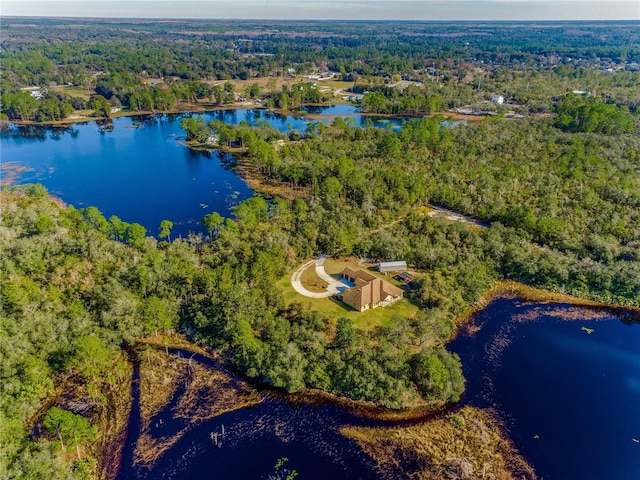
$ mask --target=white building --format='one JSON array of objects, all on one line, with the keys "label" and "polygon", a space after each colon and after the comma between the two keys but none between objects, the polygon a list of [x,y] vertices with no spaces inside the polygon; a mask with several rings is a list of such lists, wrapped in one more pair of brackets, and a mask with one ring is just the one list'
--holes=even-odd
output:
[{"label": "white building", "polygon": [[47,93],[47,89],[44,87],[26,87],[21,89],[23,91],[28,91],[32,97],[38,100],[41,100]]},{"label": "white building", "polygon": [[505,99],[504,98],[503,96],[499,95],[493,95],[491,101],[498,104],[504,104]]},{"label": "white building", "polygon": [[377,270],[384,273],[389,272],[404,271],[407,269],[407,265],[406,261],[391,261],[389,262],[383,262],[379,263],[376,267]]}]

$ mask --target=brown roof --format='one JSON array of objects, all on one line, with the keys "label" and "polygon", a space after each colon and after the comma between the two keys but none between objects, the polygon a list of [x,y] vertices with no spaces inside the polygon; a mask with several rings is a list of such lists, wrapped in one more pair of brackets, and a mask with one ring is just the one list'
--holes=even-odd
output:
[{"label": "brown roof", "polygon": [[343,301],[358,310],[362,310],[362,307],[370,304],[372,308],[376,303],[386,299],[388,296],[397,297],[403,293],[401,289],[387,282],[368,272],[361,270],[353,270],[346,267],[343,273],[356,280],[356,286],[343,292]]},{"label": "brown roof", "polygon": [[366,271],[361,269],[355,270],[347,267],[341,272],[349,277],[355,279],[357,285],[357,280],[362,280],[366,282],[379,278],[377,276]]}]

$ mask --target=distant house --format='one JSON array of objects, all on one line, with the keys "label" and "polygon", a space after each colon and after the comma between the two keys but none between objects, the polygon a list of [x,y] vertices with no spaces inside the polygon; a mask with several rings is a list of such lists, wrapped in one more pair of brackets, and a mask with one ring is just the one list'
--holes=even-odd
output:
[{"label": "distant house", "polygon": [[491,101],[498,104],[504,104],[505,99],[504,98],[503,96],[499,95],[493,95]]},{"label": "distant house", "polygon": [[580,95],[583,96],[588,94],[588,92],[580,90],[573,90],[572,93],[576,95]]},{"label": "distant house", "polygon": [[348,289],[343,292],[342,297],[343,302],[361,312],[381,306],[383,307],[391,304],[399,300],[403,297],[403,291],[399,288],[385,281],[370,273],[363,270],[354,270],[348,267],[343,270],[342,275],[343,278],[356,285],[352,288]]},{"label": "distant house", "polygon": [[272,140],[271,144],[274,148],[277,152],[278,151],[283,147],[285,146],[285,143],[283,139]]},{"label": "distant house", "polygon": [[379,272],[384,272],[382,273],[390,272],[405,271],[407,268],[407,263],[404,261],[394,261],[390,262],[382,262],[377,265],[376,268]]},{"label": "distant house", "polygon": [[38,100],[40,100],[45,96],[47,92],[46,88],[34,87],[26,87],[21,89],[24,91],[28,91],[30,94],[30,96]]},{"label": "distant house", "polygon": [[122,109],[119,107],[111,107],[110,109],[110,113],[116,113],[121,111]]},{"label": "distant house", "polygon": [[335,72],[326,72],[324,73],[317,73],[305,75],[302,77],[312,80],[317,80],[319,81],[328,80],[334,77],[335,76]]}]

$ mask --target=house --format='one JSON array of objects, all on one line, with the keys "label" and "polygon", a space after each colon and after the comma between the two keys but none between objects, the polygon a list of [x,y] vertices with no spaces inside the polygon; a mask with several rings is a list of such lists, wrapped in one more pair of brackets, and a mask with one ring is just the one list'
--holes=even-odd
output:
[{"label": "house", "polygon": [[354,270],[348,267],[343,270],[342,275],[343,279],[347,280],[356,285],[344,291],[342,295],[342,301],[348,305],[361,312],[381,306],[383,307],[391,304],[399,300],[403,297],[403,291],[399,288],[391,284],[364,270]]},{"label": "house", "polygon": [[407,268],[407,263],[404,261],[393,261],[391,262],[383,262],[379,263],[376,267],[377,271],[385,273],[388,272],[405,271]]},{"label": "house", "polygon": [[491,101],[498,104],[504,104],[505,99],[504,98],[503,96],[499,95],[493,95]]},{"label": "house", "polygon": [[280,151],[281,148],[285,146],[285,143],[283,139],[272,140],[271,144],[274,148],[276,151]]},{"label": "house", "polygon": [[36,87],[27,87],[20,89],[23,91],[27,91],[29,92],[31,97],[35,98],[36,100],[40,100],[46,95],[47,91],[47,89],[43,87],[44,88]]}]

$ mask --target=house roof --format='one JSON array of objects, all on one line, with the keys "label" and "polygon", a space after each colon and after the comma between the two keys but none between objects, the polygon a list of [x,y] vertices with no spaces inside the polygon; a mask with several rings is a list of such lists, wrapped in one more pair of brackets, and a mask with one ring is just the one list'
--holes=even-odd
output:
[{"label": "house roof", "polygon": [[372,306],[390,296],[396,297],[404,292],[401,289],[385,281],[370,273],[363,270],[354,270],[346,267],[343,273],[356,280],[356,286],[343,292],[343,301],[360,311],[364,305],[372,304]]},{"label": "house roof", "polygon": [[358,270],[347,267],[341,272],[351,278],[355,279],[355,283],[358,284],[358,280],[366,282],[379,278],[377,276],[364,270],[358,269]]}]

